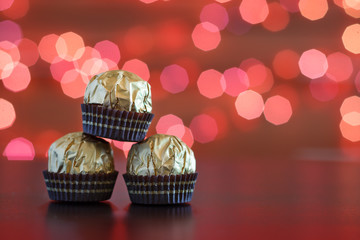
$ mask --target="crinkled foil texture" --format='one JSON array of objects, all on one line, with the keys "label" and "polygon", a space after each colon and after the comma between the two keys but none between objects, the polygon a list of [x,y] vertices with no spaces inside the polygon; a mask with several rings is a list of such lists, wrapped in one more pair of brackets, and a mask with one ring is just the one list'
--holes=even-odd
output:
[{"label": "crinkled foil texture", "polygon": [[151,88],[149,84],[134,73],[121,70],[113,70],[96,75],[89,81],[84,96],[84,104],[99,104],[109,108],[125,111],[133,111],[141,113],[152,111]]},{"label": "crinkled foil texture", "polygon": [[193,151],[183,142],[175,136],[157,134],[152,136],[151,136],[144,141],[133,145],[128,155],[127,166],[127,173],[131,175],[145,176],[172,175],[186,174],[195,173],[196,167],[196,162]]},{"label": "crinkled foil texture", "polygon": [[66,135],[55,141],[50,147],[48,154],[48,171],[55,173],[82,174],[109,173],[113,172],[114,170],[113,152],[109,143],[102,139],[79,132],[74,132]]}]

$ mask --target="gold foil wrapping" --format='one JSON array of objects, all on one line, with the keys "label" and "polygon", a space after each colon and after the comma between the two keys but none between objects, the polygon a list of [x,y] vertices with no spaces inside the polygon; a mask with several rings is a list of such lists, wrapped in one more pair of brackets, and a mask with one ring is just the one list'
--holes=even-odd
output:
[{"label": "gold foil wrapping", "polygon": [[193,151],[183,142],[175,136],[158,134],[151,136],[142,142],[134,144],[129,152],[127,162],[127,173],[131,175],[140,175],[144,176],[159,175],[173,175],[194,173],[196,169],[196,162]]},{"label": "gold foil wrapping", "polygon": [[133,73],[121,70],[114,70],[96,75],[89,81],[84,96],[84,104],[100,104],[106,107],[120,110],[133,111],[141,113],[148,112],[150,113],[152,109],[151,90],[149,83],[141,79],[140,77]]},{"label": "gold foil wrapping", "polygon": [[55,141],[50,147],[48,154],[49,161],[48,162],[48,171],[58,173],[81,174],[110,173],[114,171],[113,153],[109,143],[99,138],[84,134],[81,132],[76,132],[74,133],[70,133]]}]

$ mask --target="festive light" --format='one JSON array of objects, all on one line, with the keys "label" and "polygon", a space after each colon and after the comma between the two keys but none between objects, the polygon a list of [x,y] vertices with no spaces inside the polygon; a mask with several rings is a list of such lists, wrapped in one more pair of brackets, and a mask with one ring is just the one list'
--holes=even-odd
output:
[{"label": "festive light", "polygon": [[206,97],[211,99],[219,97],[223,94],[225,89],[226,85],[225,79],[221,73],[213,69],[209,69],[201,73],[197,81],[197,84],[200,94]]},{"label": "festive light", "polygon": [[125,63],[122,68],[124,70],[132,72],[136,74],[142,78],[143,80],[148,81],[150,77],[150,74],[149,69],[146,63],[138,59],[134,59],[126,62]]},{"label": "festive light", "polygon": [[52,63],[58,56],[57,50],[55,46],[59,37],[58,35],[54,34],[50,34],[43,37],[42,38],[38,46],[38,49],[41,59],[49,63]]},{"label": "festive light", "polygon": [[344,121],[352,126],[359,126],[360,124],[360,113],[358,112],[351,112],[346,114],[345,114],[343,118]]},{"label": "festive light", "polygon": [[360,10],[360,1],[358,0],[343,0],[343,3],[347,5],[347,6],[352,8],[356,10]]},{"label": "festive light", "polygon": [[51,62],[50,69],[51,73],[54,79],[60,82],[66,72],[75,68],[74,64],[73,62],[69,62],[65,60],[55,60],[52,64]]},{"label": "festive light", "polygon": [[299,65],[301,73],[309,78],[313,79],[321,77],[325,74],[328,68],[328,64],[326,56],[321,52],[318,50],[314,49],[310,49],[310,50],[304,52],[301,56],[299,61]]},{"label": "festive light", "polygon": [[[29,9],[29,0],[15,0],[10,8],[7,9],[2,12],[2,14],[8,18],[14,19],[18,19],[23,17],[28,13]],[[4,0],[0,0],[2,1]]]},{"label": "festive light", "polygon": [[341,116],[343,117],[347,114],[351,112],[359,112],[360,114],[360,97],[356,96],[351,96],[344,99],[344,100],[340,108]]},{"label": "festive light", "polygon": [[15,0],[3,0],[1,1],[0,2],[0,11],[3,11],[11,7],[14,1]]},{"label": "festive light", "polygon": [[225,93],[226,93],[231,96],[235,97],[239,95],[239,93],[240,93],[248,89],[250,84],[249,85],[249,80],[247,75],[246,72],[239,68],[234,67],[229,69],[228,69],[223,73],[226,84]]},{"label": "festive light", "polygon": [[241,15],[244,20],[252,24],[257,24],[262,22],[265,20],[269,13],[269,9],[266,0],[243,0],[240,5],[239,10]]},{"label": "festive light", "polygon": [[251,58],[246,60],[245,60],[240,64],[240,68],[244,69],[246,72],[249,80],[249,84],[250,84],[249,88],[257,92],[262,93],[269,91],[272,87],[274,82],[273,76],[271,70],[265,66],[264,65],[263,63],[256,59]]},{"label": "festive light", "polygon": [[218,132],[218,127],[216,122],[213,118],[208,115],[204,114],[200,114],[200,115],[195,116],[192,120],[190,124],[190,128],[193,134],[196,141],[202,143],[207,143],[215,140],[216,137]]},{"label": "festive light", "polygon": [[[74,65],[76,69],[81,70],[83,67],[84,63],[90,59],[94,59],[93,58],[97,59],[101,59],[101,56],[99,52],[95,49],[91,47],[87,46],[84,49],[84,51],[81,57],[75,61],[74,60]],[[55,59],[54,62],[55,62],[59,59]]]},{"label": "festive light", "polygon": [[60,83],[61,83],[61,87],[65,95],[66,95],[72,98],[79,98],[83,96],[87,85],[86,84],[82,79],[88,77],[83,75],[80,71],[73,69],[68,71],[63,75],[63,76]]},{"label": "festive light", "polygon": [[15,110],[12,104],[8,101],[4,99],[0,98],[0,130],[2,130],[8,128],[12,126],[16,118],[16,115]]},{"label": "festive light", "polygon": [[300,57],[295,51],[288,49],[284,49],[286,50],[279,51],[275,56],[272,63],[274,71],[277,75],[286,80],[295,78],[299,75],[300,71],[298,63],[300,58]]},{"label": "festive light", "polygon": [[3,78],[2,82],[7,89],[14,92],[17,92],[25,90],[28,86],[31,80],[31,76],[29,70],[27,66],[21,63],[18,63],[13,70],[10,76]]},{"label": "festive light", "polygon": [[217,26],[219,30],[223,30],[229,22],[229,18],[227,12],[225,8],[219,4],[215,3],[211,3],[209,4],[204,6],[201,11],[200,16],[201,23],[202,22],[209,22]]},{"label": "festive light", "polygon": [[339,90],[338,83],[326,77],[322,77],[317,79],[311,80],[309,87],[310,87],[311,95],[316,99],[322,102],[326,102],[331,100],[335,98],[337,95]]},{"label": "festive light", "polygon": [[20,27],[17,23],[14,22],[9,20],[5,20],[0,22],[0,32],[3,33],[7,33],[5,34],[0,34],[0,41],[9,41],[13,43],[14,43],[22,39],[22,31]]},{"label": "festive light", "polygon": [[264,107],[264,115],[266,119],[266,120],[275,125],[280,125],[284,124],[288,122],[292,114],[292,108],[290,102],[285,98],[281,96],[277,95],[271,97],[266,100]]},{"label": "festive light", "polygon": [[185,128],[182,120],[178,117],[172,114],[167,114],[169,115],[165,115],[160,118],[156,125],[156,132],[159,134],[165,134],[174,135],[180,138],[182,138],[184,136],[185,132]]},{"label": "festive light", "polygon": [[99,42],[93,47],[100,53],[101,57],[101,58],[105,58],[109,59],[117,64],[120,60],[121,56],[120,51],[117,45],[114,43],[108,40],[104,40],[104,41]]},{"label": "festive light", "polygon": [[360,43],[359,45],[360,37],[360,24],[355,24],[348,26],[345,30],[342,36],[342,40],[344,45],[347,50],[353,53],[358,54],[360,53]]},{"label": "festive light", "polygon": [[74,61],[78,59],[83,55],[85,50],[84,45],[84,43],[82,37],[77,34],[73,32],[66,32],[68,33],[61,34],[57,40],[56,43],[56,50],[58,54],[59,57],[65,60],[70,61]]},{"label": "festive light", "polygon": [[327,73],[326,71],[326,76],[331,79],[338,82],[344,81],[350,78],[351,75],[353,71],[353,65],[350,57],[340,52],[336,52],[327,56],[328,68]]},{"label": "festive light", "polygon": [[0,50],[0,79],[10,76],[11,72],[12,73],[15,64],[13,63],[11,55],[10,56],[7,52]]},{"label": "festive light", "polygon": [[39,57],[39,53],[37,48],[37,44],[31,40],[26,38],[22,38],[18,44],[18,50],[19,48],[21,62],[25,64],[25,65],[29,67],[34,65],[37,61]]},{"label": "festive light", "polygon": [[313,21],[316,20],[318,20],[324,17],[326,14],[328,10],[328,5],[327,0],[300,0],[299,3],[299,5],[300,13],[306,18]]},{"label": "festive light", "polygon": [[266,19],[262,23],[263,27],[268,30],[274,32],[280,31],[286,28],[289,22],[290,17],[288,13],[279,3],[275,2],[272,2],[268,4],[269,9],[269,13]]},{"label": "festive light", "polygon": [[157,1],[159,0],[138,0],[144,3],[149,4]]},{"label": "festive light", "polygon": [[264,102],[262,96],[258,93],[254,91],[250,90],[247,90],[241,93],[240,93],[235,102],[235,105],[238,115],[244,118],[249,120],[257,118],[261,115],[264,109]]},{"label": "festive light", "polygon": [[340,128],[341,133],[344,138],[349,140],[353,142],[359,142],[360,140],[360,125],[358,125],[354,126],[348,123],[342,119],[339,126]]},{"label": "festive light", "polygon": [[191,148],[193,146],[194,140],[194,139],[191,129],[187,127],[185,127],[184,126],[185,132],[182,138],[181,138],[183,142],[185,142],[187,145],[188,146]]},{"label": "festive light", "polygon": [[28,140],[22,137],[17,138],[13,139],[6,145],[3,155],[5,157],[9,160],[33,160],[35,156],[35,152],[33,144]]},{"label": "festive light", "polygon": [[355,79],[355,80],[354,83],[355,81],[355,86],[358,92],[360,92],[360,71],[356,74]]},{"label": "festive light", "polygon": [[197,24],[194,29],[192,33],[192,39],[196,47],[204,51],[209,51],[215,49],[219,44],[221,40],[221,36],[219,32],[219,30],[217,26],[211,23],[207,22],[202,22],[204,23]]},{"label": "festive light", "polygon": [[162,72],[161,71],[160,79],[162,87],[167,91],[174,94],[177,93],[184,91],[189,83],[189,78],[186,70],[180,66],[175,64],[173,64],[164,68]]},{"label": "festive light", "polygon": [[113,141],[114,146],[122,150],[124,154],[125,158],[127,158],[128,154],[128,153],[130,150],[133,144],[137,143],[135,142],[125,142],[117,141]]}]

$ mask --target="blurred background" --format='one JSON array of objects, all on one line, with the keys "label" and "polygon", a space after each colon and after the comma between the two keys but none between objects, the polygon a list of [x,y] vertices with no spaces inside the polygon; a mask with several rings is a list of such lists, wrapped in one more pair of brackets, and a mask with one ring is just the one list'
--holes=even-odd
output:
[{"label": "blurred background", "polygon": [[[47,151],[52,142],[67,133],[82,130],[81,112],[80,107],[87,82],[94,75],[108,70],[123,69],[136,73],[152,85],[153,112],[155,116],[148,134],[163,133],[176,135],[185,141],[202,161],[215,157],[222,160],[250,158],[255,159],[314,159],[327,160],[360,159],[360,96],[360,57],[360,0],[287,0],[272,1],[260,0],[201,0],[193,1],[171,0],[73,0],[0,0],[0,154],[2,161],[13,160],[34,160],[46,161]],[[117,159],[124,159],[133,143],[119,142],[110,140]]]}]

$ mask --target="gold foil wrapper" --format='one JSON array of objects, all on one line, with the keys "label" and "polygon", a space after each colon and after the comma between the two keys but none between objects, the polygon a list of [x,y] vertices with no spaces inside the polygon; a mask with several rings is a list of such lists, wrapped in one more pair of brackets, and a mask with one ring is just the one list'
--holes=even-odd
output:
[{"label": "gold foil wrapper", "polygon": [[183,142],[175,136],[157,134],[152,136],[151,136],[142,142],[134,144],[129,152],[127,162],[127,173],[131,175],[140,175],[144,176],[173,175],[195,173],[196,167],[196,162],[193,151]]},{"label": "gold foil wrapper", "polygon": [[133,73],[121,70],[114,70],[95,75],[88,83],[84,96],[84,104],[100,104],[106,107],[120,110],[131,111],[142,113],[152,111],[151,88],[148,82],[144,81],[140,77]]},{"label": "gold foil wrapper", "polygon": [[83,174],[110,173],[114,171],[113,153],[109,143],[102,139],[79,132],[70,133],[55,141],[50,147],[48,154],[48,171],[56,173]]}]

